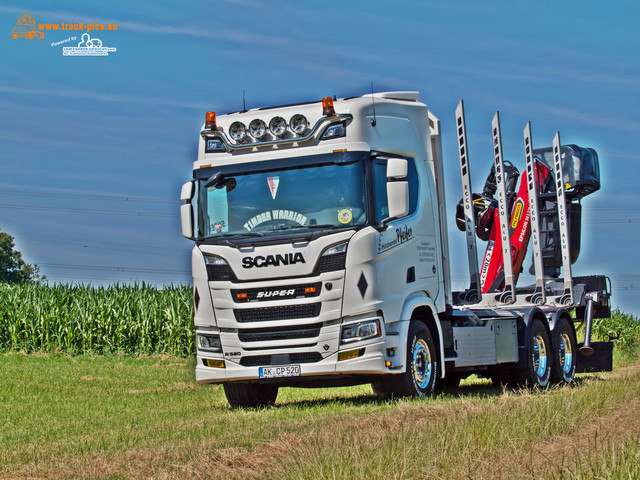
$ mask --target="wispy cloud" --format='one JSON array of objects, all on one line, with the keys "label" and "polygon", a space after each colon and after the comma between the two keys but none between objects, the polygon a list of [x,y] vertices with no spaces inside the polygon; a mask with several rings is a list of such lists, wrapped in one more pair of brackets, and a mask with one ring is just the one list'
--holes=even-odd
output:
[{"label": "wispy cloud", "polygon": [[[224,41],[236,46],[241,45],[253,50],[256,46],[268,46],[265,53],[283,58],[283,52],[287,52],[285,58],[290,66],[311,72],[320,63],[316,55],[321,54],[323,58],[332,57],[337,64],[362,63],[381,64],[389,59],[389,55],[366,48],[360,48],[333,42],[318,41],[312,36],[306,34],[302,28],[298,28],[298,41],[294,41],[290,33],[274,34],[264,34],[245,28],[213,28],[204,23],[191,22],[185,25],[148,23],[95,16],[89,17],[74,12],[49,10],[34,10],[30,12],[39,17],[44,17],[51,21],[80,21],[84,22],[99,21],[106,23],[117,23],[119,31],[141,32],[146,34],[184,36],[207,40]],[[0,6],[0,12],[16,14],[24,12],[24,8]],[[231,3],[251,4],[251,0],[226,0]]]},{"label": "wispy cloud", "polygon": [[520,115],[525,112],[532,117],[555,118],[570,120],[575,124],[593,126],[603,129],[620,131],[621,130],[637,133],[640,129],[640,121],[636,119],[621,115],[611,111],[592,111],[585,109],[579,109],[556,104],[552,104],[536,101],[511,98],[504,96],[499,96],[487,94],[482,97],[482,101],[486,104],[494,107],[499,106],[500,110]]},{"label": "wispy cloud", "polygon": [[16,94],[45,96],[50,97],[57,97],[85,99],[108,102],[116,102],[137,104],[164,105],[202,110],[207,108],[208,104],[183,101],[167,98],[161,98],[134,96],[95,91],[86,91],[75,89],[67,89],[59,87],[55,87],[27,88],[4,84],[0,84],[0,92]]},{"label": "wispy cloud", "polygon": [[610,128],[618,130],[626,130],[637,133],[640,129],[640,121],[611,113],[597,112],[593,112],[554,105],[549,105],[537,103],[533,103],[530,107],[533,111],[537,111],[545,115],[558,117],[570,120],[576,123],[599,127]]}]

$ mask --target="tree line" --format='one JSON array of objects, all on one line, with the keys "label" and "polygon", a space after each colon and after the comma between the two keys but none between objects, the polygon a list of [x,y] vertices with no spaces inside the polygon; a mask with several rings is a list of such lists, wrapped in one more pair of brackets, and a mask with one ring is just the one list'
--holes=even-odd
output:
[{"label": "tree line", "polygon": [[5,232],[0,231],[0,283],[24,284],[37,282],[46,279],[39,272],[39,268],[37,264],[30,264],[24,261],[21,253],[15,249],[14,237]]}]

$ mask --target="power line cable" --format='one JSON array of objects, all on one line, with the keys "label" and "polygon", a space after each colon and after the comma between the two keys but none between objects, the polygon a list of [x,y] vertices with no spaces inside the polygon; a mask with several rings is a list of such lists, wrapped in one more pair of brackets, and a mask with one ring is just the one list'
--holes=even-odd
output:
[{"label": "power line cable", "polygon": [[54,241],[64,242],[65,245],[78,246],[89,248],[101,249],[113,251],[165,256],[176,257],[183,257],[184,255],[177,253],[178,249],[142,244],[137,244],[98,240],[89,240],[50,234],[42,233],[22,232],[18,231],[14,234],[21,239],[26,237],[30,241],[42,242],[50,244]]},{"label": "power line cable", "polygon": [[38,206],[17,205],[11,204],[0,204],[0,208],[6,208],[28,210],[53,211],[78,213],[93,214],[106,214],[115,215],[136,216],[140,217],[143,216],[154,217],[177,218],[179,217],[179,211],[174,214],[170,214],[147,212],[137,212],[119,211],[92,209],[86,209],[62,207]]},{"label": "power line cable", "polygon": [[5,194],[13,196],[29,196],[53,198],[73,198],[93,200],[101,200],[118,201],[143,203],[165,204],[178,205],[182,202],[178,200],[171,200],[159,197],[146,197],[124,196],[105,194],[91,194],[69,193],[47,192],[35,192],[15,191],[3,189],[0,194]]},{"label": "power line cable", "polygon": [[85,270],[108,271],[123,272],[146,273],[171,274],[190,274],[192,273],[188,270],[159,269],[139,267],[135,268],[116,266],[104,266],[92,265],[72,264],[50,263],[46,262],[37,264],[41,267],[53,268],[70,269]]}]

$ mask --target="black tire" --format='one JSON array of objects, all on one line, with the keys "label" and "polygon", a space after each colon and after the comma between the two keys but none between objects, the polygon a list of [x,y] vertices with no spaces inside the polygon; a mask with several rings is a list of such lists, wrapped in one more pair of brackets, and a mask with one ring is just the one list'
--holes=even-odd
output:
[{"label": "black tire", "polygon": [[437,352],[431,334],[426,326],[422,322],[416,321],[410,324],[408,333],[407,344],[406,371],[401,374],[393,375],[372,384],[373,392],[380,396],[401,398],[406,397],[425,397],[430,395],[434,392],[438,370]]},{"label": "black tire", "polygon": [[553,362],[552,346],[545,326],[539,318],[533,318],[528,332],[528,336],[525,340],[526,344],[526,356],[524,364],[519,366],[515,378],[518,385],[522,386],[537,387],[544,388],[548,387],[551,379],[551,366]]},{"label": "black tire", "polygon": [[566,317],[559,318],[559,320],[552,333],[552,337],[554,360],[552,368],[552,378],[554,382],[562,384],[568,384],[572,382],[575,376],[577,359],[578,352],[575,332],[570,322]]},{"label": "black tire", "polygon": [[278,393],[278,386],[271,384],[259,384],[255,383],[249,384],[237,383],[223,384],[224,391],[228,402],[232,408],[244,407],[245,408],[257,408],[270,406],[274,406]]}]

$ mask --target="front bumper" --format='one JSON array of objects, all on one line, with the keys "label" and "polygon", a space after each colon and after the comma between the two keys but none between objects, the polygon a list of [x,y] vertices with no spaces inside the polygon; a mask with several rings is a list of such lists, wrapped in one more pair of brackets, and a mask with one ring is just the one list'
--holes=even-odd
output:
[{"label": "front bumper", "polygon": [[[305,377],[314,378],[325,376],[348,375],[369,375],[373,376],[392,372],[385,364],[386,360],[385,351],[386,344],[383,337],[372,340],[343,345],[340,351],[347,351],[364,348],[364,355],[348,360],[338,361],[338,352],[328,355],[320,361],[312,363],[300,363],[301,373],[300,377],[283,377],[269,381],[276,381],[280,380],[284,382],[294,380],[298,383],[304,383]],[[202,352],[197,352],[196,379],[199,383],[223,383],[231,381],[260,381],[259,372],[260,366],[245,367],[234,361],[227,359],[221,354],[209,354]],[[204,359],[225,360],[225,368],[208,367],[204,365]]]}]

